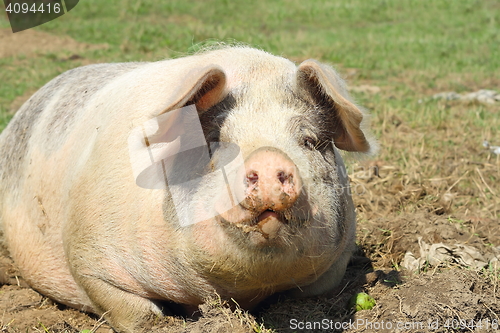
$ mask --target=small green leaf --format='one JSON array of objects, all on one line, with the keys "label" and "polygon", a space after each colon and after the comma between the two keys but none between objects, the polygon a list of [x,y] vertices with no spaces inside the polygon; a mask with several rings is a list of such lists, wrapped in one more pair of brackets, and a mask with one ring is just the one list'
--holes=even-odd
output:
[{"label": "small green leaf", "polygon": [[369,310],[373,308],[375,306],[376,302],[374,298],[365,293],[358,293],[352,296],[349,302],[349,308],[354,308],[356,312],[357,311],[364,310]]}]

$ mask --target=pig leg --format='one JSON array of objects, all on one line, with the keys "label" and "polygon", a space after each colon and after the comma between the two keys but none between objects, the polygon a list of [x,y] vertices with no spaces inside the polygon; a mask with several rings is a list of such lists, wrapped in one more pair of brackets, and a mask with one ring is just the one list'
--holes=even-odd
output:
[{"label": "pig leg", "polygon": [[154,323],[155,319],[163,316],[161,309],[152,301],[142,297],[125,291],[97,278],[85,277],[80,277],[79,281],[81,285],[85,290],[92,301],[95,311],[100,314],[104,314],[104,317],[113,328],[119,332],[140,332],[145,331],[147,327],[147,323]]},{"label": "pig leg", "polygon": [[313,283],[309,285],[295,289],[296,290],[291,291],[289,295],[297,298],[314,296],[321,295],[330,291],[338,285],[341,281],[345,273],[347,265],[352,255],[352,251],[349,250],[342,253],[340,257],[334,262],[330,268]]}]

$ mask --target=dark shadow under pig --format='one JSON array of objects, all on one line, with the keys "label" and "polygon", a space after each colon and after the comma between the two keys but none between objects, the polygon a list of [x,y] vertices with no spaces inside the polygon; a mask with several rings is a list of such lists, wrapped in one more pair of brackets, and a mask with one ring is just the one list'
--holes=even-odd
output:
[{"label": "dark shadow under pig", "polygon": [[298,67],[286,59],[247,47],[226,47],[183,58],[150,63],[97,64],[74,69],[60,75],[44,86],[23,105],[0,137],[0,223],[5,245],[27,283],[41,293],[71,307],[102,314],[118,332],[136,332],[163,312],[158,303],[165,300],[180,304],[191,310],[216,293],[249,309],[273,293],[289,290],[292,297],[319,295],[332,289],[340,282],[354,246],[355,216],[346,171],[338,151],[371,152],[375,149],[362,127],[365,115],[350,100],[343,83],[334,70],[313,60],[304,61]]}]

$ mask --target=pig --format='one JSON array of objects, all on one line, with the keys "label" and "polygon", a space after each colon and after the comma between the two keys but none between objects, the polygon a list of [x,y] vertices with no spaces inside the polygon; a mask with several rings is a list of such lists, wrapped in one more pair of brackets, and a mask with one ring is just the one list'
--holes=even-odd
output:
[{"label": "pig", "polygon": [[[368,131],[367,114],[350,99],[343,81],[331,67],[313,60],[305,60],[298,66],[289,60],[246,46],[224,46],[181,58],[160,61],[89,65],[67,71],[46,84],[23,105],[0,136],[0,221],[3,243],[26,282],[37,291],[62,304],[103,316],[117,332],[138,332],[167,311],[166,302],[179,304],[189,312],[217,293],[223,299],[234,299],[242,308],[251,309],[274,293],[284,292],[294,298],[325,294],[340,283],[354,248],[355,212],[349,189],[348,177],[339,150],[371,154],[377,146]],[[191,120],[186,125],[181,120],[189,116]]]}]

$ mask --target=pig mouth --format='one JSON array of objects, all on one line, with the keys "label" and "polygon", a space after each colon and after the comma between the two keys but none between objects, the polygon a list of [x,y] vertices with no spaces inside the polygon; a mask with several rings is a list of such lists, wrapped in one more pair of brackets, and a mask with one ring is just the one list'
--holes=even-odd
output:
[{"label": "pig mouth", "polygon": [[226,211],[215,209],[217,213],[215,219],[222,228],[232,237],[252,247],[261,248],[267,248],[272,247],[277,248],[285,246],[290,243],[291,238],[301,234],[300,229],[308,226],[315,215],[316,210],[310,207],[307,196],[303,195],[297,200],[294,205],[284,208],[283,206],[275,207],[275,205],[263,203],[255,200],[248,199],[243,201]]},{"label": "pig mouth", "polygon": [[283,233],[283,229],[291,223],[285,212],[277,212],[267,208],[266,210],[258,212],[252,212],[247,210],[245,215],[247,215],[245,219],[231,222],[232,221],[226,219],[220,214],[218,218],[223,224],[237,229],[247,235],[251,244],[258,246],[262,246],[279,245],[281,236],[279,235]]},{"label": "pig mouth", "polygon": [[269,217],[273,217],[277,219],[281,219],[279,215],[275,212],[273,210],[267,209],[259,215],[257,216],[256,221],[257,219],[257,224],[269,218]]}]

